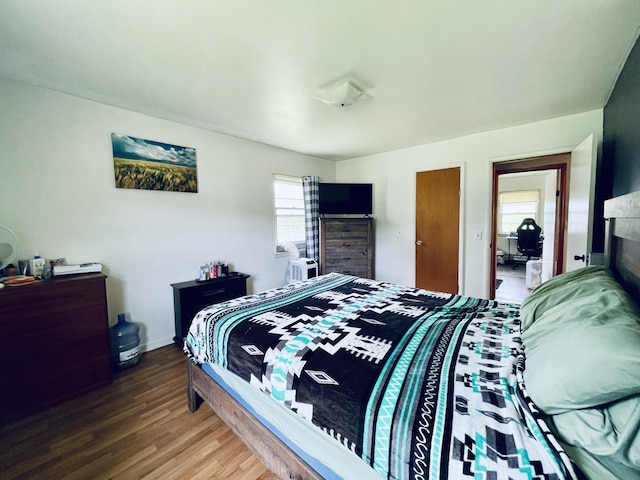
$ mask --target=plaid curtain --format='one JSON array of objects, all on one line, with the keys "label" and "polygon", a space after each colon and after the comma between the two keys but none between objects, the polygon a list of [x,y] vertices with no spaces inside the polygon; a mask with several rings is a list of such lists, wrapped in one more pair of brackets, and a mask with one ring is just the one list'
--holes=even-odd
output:
[{"label": "plaid curtain", "polygon": [[318,223],[319,213],[319,197],[318,193],[319,187],[319,177],[307,176],[303,178],[303,192],[305,211],[306,256],[319,263],[319,227]]}]

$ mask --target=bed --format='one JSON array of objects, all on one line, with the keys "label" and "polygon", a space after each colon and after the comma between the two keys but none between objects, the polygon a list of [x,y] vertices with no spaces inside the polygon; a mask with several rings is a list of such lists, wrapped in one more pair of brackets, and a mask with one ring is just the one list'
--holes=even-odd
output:
[{"label": "bed", "polygon": [[331,274],[208,307],[195,316],[186,339],[188,403],[192,412],[204,401],[231,427],[278,478],[434,479],[439,478],[640,478],[640,374],[640,325],[637,305],[640,282],[640,193],[632,193],[606,202],[608,267],[594,266],[560,275],[538,287],[521,307],[488,300],[432,292],[340,274]]}]

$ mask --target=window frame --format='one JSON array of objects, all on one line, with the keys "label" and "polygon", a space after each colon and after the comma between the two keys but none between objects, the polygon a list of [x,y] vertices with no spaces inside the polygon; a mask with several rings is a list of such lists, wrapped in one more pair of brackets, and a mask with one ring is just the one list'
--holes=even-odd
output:
[{"label": "window frame", "polygon": [[[303,183],[302,177],[278,174],[273,174],[272,182],[273,194],[274,230],[274,252],[275,256],[285,256],[289,253],[281,246],[284,242],[293,242],[303,254],[306,249],[305,226],[304,222],[305,218]],[[277,183],[292,185],[300,188],[300,194],[303,196],[294,200],[302,200],[302,208],[289,208],[289,210],[297,210],[302,212],[302,232],[303,238],[294,240],[281,240],[279,237],[279,228],[281,225],[278,220],[285,215],[278,215],[279,206],[277,201],[286,197],[277,197]],[[295,217],[300,216],[295,214]]]}]

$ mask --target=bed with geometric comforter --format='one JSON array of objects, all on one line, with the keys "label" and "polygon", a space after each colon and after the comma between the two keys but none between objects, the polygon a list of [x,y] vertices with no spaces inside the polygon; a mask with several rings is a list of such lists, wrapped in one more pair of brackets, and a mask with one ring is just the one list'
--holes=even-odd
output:
[{"label": "bed with geometric comforter", "polygon": [[444,294],[334,273],[208,307],[197,314],[185,341],[184,352],[196,363],[213,363],[222,366],[316,426],[358,456],[384,478],[395,479],[554,479],[577,478],[575,467],[559,445],[528,396],[523,383],[524,360],[517,306],[457,295]]}]

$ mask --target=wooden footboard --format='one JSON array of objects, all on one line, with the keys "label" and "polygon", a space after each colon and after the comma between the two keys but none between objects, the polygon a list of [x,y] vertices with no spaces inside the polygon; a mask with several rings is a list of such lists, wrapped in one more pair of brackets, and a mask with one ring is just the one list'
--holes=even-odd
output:
[{"label": "wooden footboard", "polygon": [[191,360],[187,359],[187,394],[189,411],[194,412],[204,400],[212,409],[240,438],[261,461],[270,470],[280,479],[284,480],[323,479],[320,475],[261,423],[198,366],[194,364]]}]

